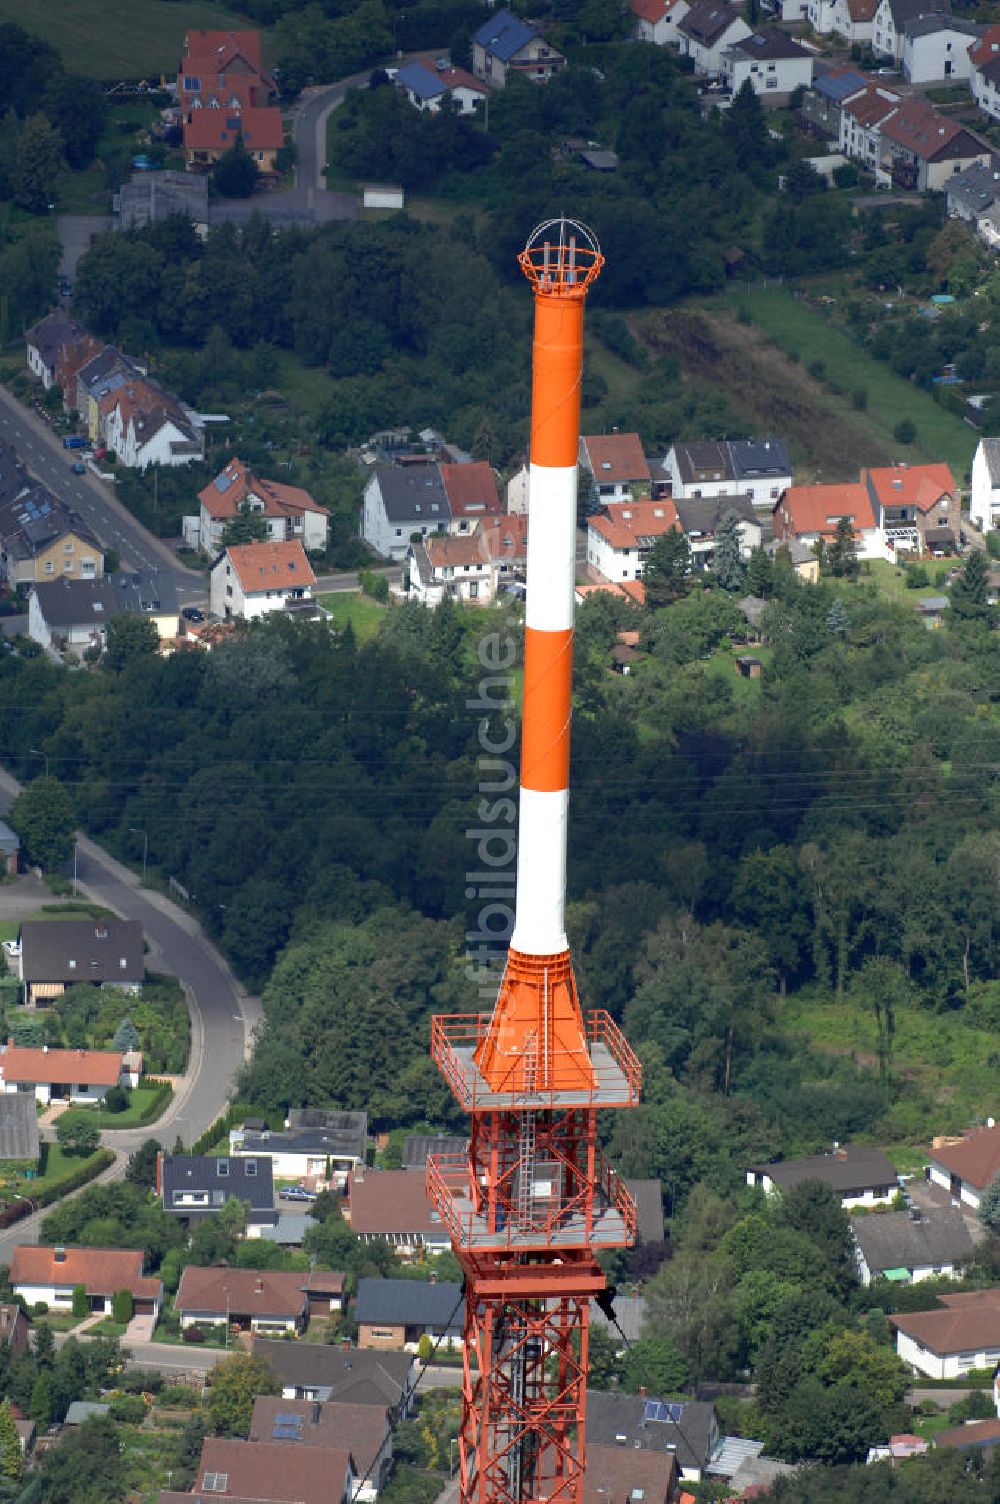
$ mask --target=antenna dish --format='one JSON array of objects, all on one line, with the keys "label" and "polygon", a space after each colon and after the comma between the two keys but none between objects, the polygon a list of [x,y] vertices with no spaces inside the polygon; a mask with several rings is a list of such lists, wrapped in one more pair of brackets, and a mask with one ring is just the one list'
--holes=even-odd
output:
[{"label": "antenna dish", "polygon": [[541,223],[533,229],[518,259],[525,276],[536,290],[544,293],[579,297],[584,295],[603,267],[604,261],[596,234],[582,223],[561,216]]}]

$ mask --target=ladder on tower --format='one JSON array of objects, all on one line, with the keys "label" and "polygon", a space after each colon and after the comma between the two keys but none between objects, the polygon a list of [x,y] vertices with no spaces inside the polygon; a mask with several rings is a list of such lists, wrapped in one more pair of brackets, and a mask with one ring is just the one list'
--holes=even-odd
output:
[{"label": "ladder on tower", "polygon": [[[519,1146],[517,1221],[522,1228],[531,1227],[535,1174],[536,1134],[536,1115],[534,1111],[527,1111],[521,1115]],[[526,1042],[522,1065],[525,1095],[533,1097],[537,1086],[537,1041],[533,1033]]]}]

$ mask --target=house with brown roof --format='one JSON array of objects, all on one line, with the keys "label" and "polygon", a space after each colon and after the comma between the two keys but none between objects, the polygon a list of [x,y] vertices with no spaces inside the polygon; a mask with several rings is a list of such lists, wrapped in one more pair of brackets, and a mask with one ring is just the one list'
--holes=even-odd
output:
[{"label": "house with brown roof", "polygon": [[47,391],[56,384],[58,363],[67,349],[76,347],[88,337],[85,328],[66,313],[64,309],[58,308],[49,313],[31,327],[25,335],[28,368]]},{"label": "house with brown roof", "polygon": [[851,43],[870,42],[873,34],[873,22],[878,0],[808,0],[807,17],[814,30],[824,35],[836,32]]},{"label": "house with brown roof", "polygon": [[207,170],[240,139],[263,173],[274,171],[276,155],[283,145],[283,131],[275,78],[263,65],[259,32],[251,31],[191,30],[187,33],[176,82],[188,170]]},{"label": "house with brown roof", "polygon": [[409,552],[409,598],[434,608],[446,599],[468,604],[487,605],[495,600],[499,579],[499,572],[487,549],[486,540],[477,527],[475,533],[465,536],[433,535],[411,544]]},{"label": "house with brown roof", "polygon": [[33,1092],[37,1101],[46,1107],[53,1099],[83,1104],[102,1101],[111,1086],[131,1084],[122,1053],[113,1051],[18,1046],[9,1040],[0,1050],[0,1090],[7,1094]]},{"label": "house with brown roof", "polygon": [[992,1418],[983,1420],[973,1421],[954,1427],[943,1429],[934,1433],[934,1446],[951,1449],[965,1449],[974,1447],[990,1453],[1000,1444],[1000,1419]]},{"label": "house with brown roof", "polygon": [[839,151],[868,170],[874,172],[879,164],[879,145],[881,128],[901,106],[901,97],[890,89],[871,81],[866,87],[842,101],[840,114]]},{"label": "house with brown roof", "polygon": [[348,1402],[290,1399],[280,1396],[262,1395],[255,1399],[249,1435],[250,1442],[284,1441],[307,1447],[323,1447],[350,1451],[357,1471],[364,1481],[353,1497],[359,1501],[374,1501],[388,1480],[393,1457],[393,1435],[389,1407]]},{"label": "house with brown roof", "polygon": [[306,489],[259,477],[241,460],[234,458],[199,493],[199,513],[182,519],[184,539],[187,545],[214,558],[221,550],[223,532],[244,508],[264,518],[267,526],[267,541],[279,542],[299,540],[307,552],[326,550],[329,528],[329,510],[317,503]]},{"label": "house with brown roof", "polygon": [[415,1256],[422,1251],[433,1254],[450,1249],[450,1236],[427,1193],[424,1177],[407,1171],[373,1170],[351,1176],[343,1212],[354,1233],[365,1241],[382,1237],[391,1244],[398,1256],[405,1258]]},{"label": "house with brown roof", "polygon": [[315,575],[301,543],[297,539],[285,542],[260,542],[231,546],[223,551],[213,564],[210,575],[210,610],[213,615],[226,619],[236,617],[251,621],[284,609],[297,602],[310,599],[316,583]]},{"label": "house with brown roof", "polygon": [[194,111],[183,127],[185,157],[188,170],[210,170],[221,157],[241,143],[262,174],[273,174],[277,171],[276,158],[284,143],[283,126],[280,110],[276,108],[211,108]]},{"label": "house with brown roof", "polygon": [[722,71],[722,53],[725,48],[750,35],[751,29],[737,9],[725,0],[696,0],[677,27],[681,54],[692,59],[695,74],[716,78]]},{"label": "house with brown roof", "polygon": [[858,558],[883,558],[883,550],[868,488],[859,482],[841,484],[790,486],[776,505],[773,514],[773,536],[778,543],[795,540],[812,547],[819,542],[830,543],[836,535],[838,525],[845,517],[851,521]]},{"label": "house with brown roof", "polygon": [[676,1454],[671,1453],[661,1454],[644,1448],[610,1444],[592,1443],[587,1445],[582,1504],[664,1504],[669,1504],[677,1496],[678,1474]]},{"label": "house with brown roof", "polygon": [[467,463],[442,463],[438,466],[441,483],[451,512],[446,530],[455,535],[471,534],[480,522],[500,516],[503,510],[497,489],[496,478],[491,466],[487,462],[476,461]]},{"label": "house with brown roof", "polygon": [[669,497],[656,501],[647,500],[609,503],[598,513],[587,518],[587,562],[592,573],[612,583],[638,580],[641,576],[645,561],[657,539],[672,528],[679,526],[677,509]]},{"label": "house with brown roof", "polygon": [[880,127],[876,180],[884,185],[923,192],[943,190],[953,175],[978,163],[986,168],[992,166],[991,146],[957,121],[940,113],[919,96],[913,96],[902,103]]},{"label": "house with brown roof", "polygon": [[957,549],[960,540],[961,512],[958,491],[948,464],[943,463],[899,465],[862,470],[861,481],[867,489],[876,523],[890,556],[906,552],[922,556],[936,551]]},{"label": "house with brown roof", "polygon": [[594,498],[601,502],[632,499],[632,487],[642,487],[648,495],[650,484],[650,469],[638,433],[613,433],[609,435],[581,436],[579,448],[579,465],[592,477]]},{"label": "house with brown roof", "polygon": [[133,1297],[135,1313],[157,1317],[162,1300],[162,1283],[157,1277],[143,1275],[144,1252],[133,1250],[31,1245],[17,1245],[10,1266],[10,1284],[30,1307],[42,1301],[54,1310],[67,1311],[71,1309],[74,1289],[81,1286],[85,1289],[91,1311],[111,1314],[114,1294],[127,1289]]},{"label": "house with brown roof", "polygon": [[961,1204],[978,1211],[982,1195],[1000,1173],[1000,1126],[991,1121],[989,1126],[975,1129],[960,1137],[935,1139],[926,1172],[929,1182],[948,1192],[954,1204]]},{"label": "house with brown roof", "polygon": [[527,554],[528,519],[526,514],[516,514],[492,519],[480,525],[480,530],[487,556],[496,567],[501,585],[514,579],[523,579],[526,570]]},{"label": "house with brown roof", "polygon": [[970,90],[977,107],[994,119],[1000,118],[1000,24],[995,23],[986,27],[978,39],[968,50],[970,66]]},{"label": "house with brown roof", "polygon": [[932,1378],[959,1378],[973,1369],[992,1368],[1000,1361],[1000,1287],[983,1290],[941,1295],[942,1308],[926,1311],[891,1314],[887,1319],[897,1332],[896,1350],[899,1357],[917,1372]]},{"label": "house with brown roof", "polygon": [[688,0],[629,0],[629,9],[634,18],[634,34],[637,40],[659,45],[678,45],[677,30],[679,22],[685,17],[690,7]]},{"label": "house with brown roof", "polygon": [[183,1269],[174,1304],[183,1329],[194,1326],[233,1326],[262,1335],[296,1334],[307,1326],[309,1310],[302,1272],[282,1270],[254,1270],[223,1267],[204,1267],[189,1265]]},{"label": "house with brown roof", "polygon": [[204,453],[204,431],[194,422],[194,415],[150,378],[122,382],[101,395],[97,401],[99,434],[105,446],[125,466],[142,470],[153,464],[176,466],[200,460]]},{"label": "house with brown roof", "polygon": [[350,1447],[301,1446],[297,1441],[246,1441],[209,1436],[204,1442],[196,1479],[195,1491],[202,1497],[222,1495],[267,1504],[347,1504],[360,1477]]}]

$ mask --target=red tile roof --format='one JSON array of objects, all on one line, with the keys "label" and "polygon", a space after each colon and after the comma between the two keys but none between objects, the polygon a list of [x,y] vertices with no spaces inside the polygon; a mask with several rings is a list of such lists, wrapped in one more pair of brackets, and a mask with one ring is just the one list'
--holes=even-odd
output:
[{"label": "red tile roof", "polygon": [[527,513],[499,517],[478,525],[483,539],[487,555],[495,563],[525,562],[527,553],[528,521]]},{"label": "red tile roof", "polygon": [[650,482],[649,466],[644,454],[640,437],[637,433],[621,433],[608,435],[584,436],[581,440],[596,482],[613,483]]},{"label": "red tile roof", "polygon": [[225,551],[246,595],[279,587],[313,587],[316,582],[314,573],[301,543],[297,540],[277,542],[259,542],[231,546]]},{"label": "red tile roof", "polygon": [[629,0],[629,7],[636,16],[652,25],[658,24],[665,17],[677,2],[677,0]]},{"label": "red tile roof", "polygon": [[430,536],[423,540],[428,559],[433,568],[462,568],[466,566],[486,567],[488,561],[484,556],[484,546],[478,528],[473,534],[461,536],[437,535]]},{"label": "red tile roof", "polygon": [[992,1128],[981,1128],[969,1134],[960,1143],[930,1150],[930,1159],[975,1188],[982,1190],[989,1186],[1000,1170],[1000,1125]]},{"label": "red tile roof", "polygon": [[438,76],[449,90],[460,88],[471,90],[484,95],[489,93],[488,87],[480,80],[466,70],[456,67],[452,67],[441,70]]},{"label": "red tile roof", "polygon": [[905,100],[881,129],[884,135],[922,159],[929,160],[947,147],[964,131],[959,123],[940,114],[922,98],[914,97]]},{"label": "red tile roof", "polygon": [[648,1504],[666,1504],[673,1492],[676,1459],[673,1455],[642,1448],[625,1448],[621,1446],[591,1443],[587,1448],[582,1496],[583,1504],[629,1504],[632,1499],[643,1499]]},{"label": "red tile roof", "polygon": [[848,0],[848,12],[852,21],[858,23],[872,21],[878,8],[879,0]]},{"label": "red tile roof", "polygon": [[639,547],[639,538],[659,536],[678,524],[678,515],[673,503],[668,497],[654,501],[650,500],[610,502],[605,505],[604,512],[588,518],[588,526],[602,537],[615,549],[630,550]]},{"label": "red tile roof", "polygon": [[304,1276],[298,1271],[254,1270],[187,1265],[183,1270],[175,1299],[176,1310],[188,1314],[215,1314],[228,1311],[233,1317],[298,1317],[305,1311],[307,1302],[303,1288]]},{"label": "red tile roof", "polygon": [[968,49],[969,56],[973,64],[977,67],[994,59],[1000,54],[1000,23],[987,26],[983,33]]},{"label": "red tile roof", "polygon": [[328,516],[328,509],[317,503],[306,489],[261,478],[252,473],[242,461],[237,458],[229,462],[214,480],[199,492],[199,500],[209,515],[214,519],[235,517],[241,504],[252,494],[264,503],[264,516],[269,517],[293,517],[307,511]]},{"label": "red tile roof", "polygon": [[961,1448],[972,1446],[980,1446],[985,1443],[994,1444],[1000,1442],[1000,1419],[992,1418],[968,1423],[936,1432],[934,1436],[934,1442],[936,1447]]},{"label": "red tile roof", "polygon": [[627,598],[639,605],[645,605],[645,588],[641,580],[635,581],[612,582],[608,581],[597,584],[584,584],[575,586],[575,594],[584,601],[592,595],[602,592],[609,593],[623,598]]},{"label": "red tile roof", "polygon": [[441,463],[439,467],[441,479],[454,517],[481,517],[500,514],[502,510],[493,470],[487,462],[475,462],[466,464]]},{"label": "red tile roof", "polygon": [[442,1224],[427,1195],[423,1176],[409,1171],[369,1171],[362,1179],[351,1179],[348,1184],[348,1196],[345,1210],[352,1229],[357,1234],[380,1235],[394,1233],[442,1233]]},{"label": "red tile roof", "polygon": [[144,1256],[142,1250],[121,1250],[25,1245],[17,1245],[10,1266],[11,1285],[60,1286],[83,1285],[91,1295],[113,1295],[117,1290],[128,1289],[138,1298],[159,1298],[162,1288],[159,1279],[142,1275]]},{"label": "red tile roof", "polygon": [[0,1050],[0,1081],[62,1085],[112,1086],[119,1084],[122,1068],[121,1052],[26,1047],[7,1042]]},{"label": "red tile roof", "polygon": [[275,107],[260,107],[231,112],[225,109],[204,108],[193,111],[190,119],[184,123],[184,146],[190,150],[217,150],[223,153],[233,148],[240,138],[248,151],[277,150],[283,146],[283,130],[280,110]]},{"label": "red tile roof", "polygon": [[867,487],[859,482],[833,485],[792,486],[784,494],[774,510],[774,535],[782,539],[804,535],[831,537],[835,534],[838,521],[845,516],[853,519],[856,540],[862,531],[875,529],[876,523]]},{"label": "red tile roof", "polygon": [[843,103],[842,110],[856,119],[860,125],[867,128],[880,123],[900,107],[901,102],[900,95],[873,83],[867,85],[864,90]]},{"label": "red tile roof", "polygon": [[871,469],[862,472],[862,481],[868,480],[882,507],[915,506],[922,512],[927,512],[944,497],[955,495],[955,483],[949,467],[944,462],[908,466],[904,465]]},{"label": "red tile roof", "polygon": [[1000,1288],[994,1287],[986,1290],[939,1296],[945,1308],[921,1312],[892,1314],[887,1318],[894,1327],[911,1337],[923,1347],[939,1357],[1000,1346]]},{"label": "red tile roof", "polygon": [[238,55],[244,57],[259,73],[263,67],[260,34],[257,30],[225,30],[191,29],[186,35],[184,48],[186,60],[196,61],[202,68],[210,64],[218,70],[219,63]]},{"label": "red tile roof", "polygon": [[[316,1446],[303,1447],[297,1442],[253,1442],[211,1437],[204,1442],[196,1480],[196,1491],[205,1497],[215,1498],[227,1494],[274,1504],[340,1504],[345,1497],[351,1454],[350,1450]],[[216,1474],[214,1489],[206,1486],[206,1474]],[[225,1481],[223,1488],[217,1487],[220,1475]]]}]

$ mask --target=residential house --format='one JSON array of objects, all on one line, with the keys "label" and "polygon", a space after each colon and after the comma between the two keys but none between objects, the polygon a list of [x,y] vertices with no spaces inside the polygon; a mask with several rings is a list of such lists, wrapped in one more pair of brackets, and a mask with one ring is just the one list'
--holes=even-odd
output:
[{"label": "residential house", "polygon": [[281,1387],[283,1398],[327,1401],[374,1406],[387,1411],[393,1424],[410,1414],[417,1377],[417,1363],[411,1354],[373,1351],[330,1344],[296,1344],[283,1340],[255,1338],[252,1344],[252,1353],[267,1362]]},{"label": "residential house", "polygon": [[121,382],[98,398],[99,432],[105,447],[126,467],[144,470],[152,464],[174,466],[201,460],[204,456],[204,436],[192,413],[149,378]]},{"label": "residential house", "polygon": [[355,1174],[349,1180],[347,1197],[343,1212],[354,1233],[365,1241],[380,1237],[389,1242],[399,1257],[412,1257],[422,1251],[433,1254],[450,1249],[450,1236],[428,1196],[423,1178],[402,1170],[396,1171],[382,1170]]},{"label": "residential house", "polygon": [[0,1161],[17,1161],[33,1166],[39,1157],[39,1143],[38,1116],[35,1102],[27,1092],[5,1092],[0,1097]]},{"label": "residential house", "polygon": [[358,1283],[353,1311],[358,1330],[358,1347],[415,1351],[424,1335],[451,1348],[461,1346],[464,1326],[464,1304],[462,1286],[445,1281],[433,1281],[375,1278],[361,1278]]},{"label": "residential house", "polygon": [[0,575],[10,588],[58,578],[83,579],[101,578],[104,568],[104,555],[98,539],[81,517],[63,504],[42,483],[25,478],[24,485],[13,499],[0,500]]},{"label": "residential house", "polygon": [[718,530],[724,518],[734,512],[739,519],[740,550],[742,557],[748,558],[753,549],[761,546],[762,538],[761,523],[752,503],[747,497],[740,495],[722,495],[708,498],[678,498],[675,505],[679,525],[687,538],[695,565],[703,569],[710,566],[714,558]]},{"label": "residential house", "polygon": [[1000,118],[1000,24],[991,24],[983,28],[981,36],[969,47],[970,72],[970,90],[977,107],[993,118]]},{"label": "residential house", "polygon": [[445,463],[438,465],[441,481],[451,514],[447,530],[454,534],[469,534],[482,522],[502,516],[503,510],[497,489],[495,473],[487,462]]},{"label": "residential house", "polygon": [[902,102],[897,110],[882,123],[879,134],[877,181],[887,186],[919,191],[943,191],[952,176],[977,163],[987,167],[993,162],[990,145],[953,119],[942,115],[922,98],[915,96]]},{"label": "residential house", "polygon": [[671,1453],[665,1457],[645,1449],[624,1450],[621,1445],[593,1443],[588,1437],[582,1504],[667,1504],[671,1504],[677,1493],[677,1462]]},{"label": "residential house", "polygon": [[506,500],[507,512],[509,516],[527,516],[528,511],[530,474],[527,464],[523,462],[507,483],[506,492]]},{"label": "residential house", "polygon": [[287,608],[292,603],[310,599],[316,583],[315,575],[301,543],[296,539],[288,542],[261,542],[230,546],[221,553],[212,566],[210,574],[210,610],[212,614],[227,619],[234,617],[253,620]]},{"label": "residential house", "polygon": [[915,1207],[905,1210],[850,1218],[859,1276],[864,1286],[876,1278],[915,1284],[925,1279],[944,1276],[958,1278],[973,1257],[974,1247],[965,1218],[957,1208],[939,1208],[924,1210]]},{"label": "residential house", "polygon": [[[302,1285],[307,1301],[309,1317],[318,1316],[327,1319],[345,1310],[346,1300],[344,1292],[345,1276],[342,1272],[322,1269],[312,1269],[308,1274],[302,1277]],[[269,1229],[264,1229],[262,1233],[267,1233]]]},{"label": "residential house", "polygon": [[751,34],[751,30],[738,11],[725,0],[696,0],[677,26],[681,54],[692,58],[695,74],[717,78],[723,71],[723,55],[726,49]]},{"label": "residential house", "polygon": [[99,406],[101,398],[109,391],[128,382],[142,379],[146,373],[141,365],[112,346],[104,346],[81,364],[77,370],[75,393],[66,393],[66,405],[78,414],[85,426],[90,443],[97,445],[104,441],[100,427],[101,417]]},{"label": "residential house", "polygon": [[922,556],[943,548],[956,548],[960,540],[961,516],[959,496],[949,466],[944,463],[898,465],[862,471],[861,480],[867,489],[877,527],[891,555],[906,552]]},{"label": "residential house", "polygon": [[208,229],[208,181],[205,177],[169,170],[137,172],[112,196],[116,230],[123,232],[144,228],[179,214],[189,221],[202,239],[206,238]]},{"label": "residential house", "polygon": [[972,463],[969,511],[972,522],[985,533],[996,530],[1000,527],[1000,438],[984,438],[979,441]]},{"label": "residential house", "polygon": [[271,1162],[268,1158],[167,1154],[160,1153],[157,1160],[156,1191],[162,1200],[164,1210],[191,1225],[216,1215],[229,1200],[236,1199],[248,1203],[247,1237],[258,1236],[260,1227],[277,1223],[277,1213],[274,1207],[274,1188]]},{"label": "residential house", "polygon": [[274,173],[276,156],[284,142],[275,78],[262,64],[259,34],[251,31],[224,32],[191,30],[187,34],[177,80],[177,99],[181,117],[185,155],[189,171],[209,168],[240,139],[263,173]]},{"label": "residential house", "polygon": [[307,1446],[350,1449],[357,1472],[364,1481],[353,1497],[358,1501],[374,1500],[387,1482],[393,1455],[393,1435],[388,1411],[375,1405],[293,1400],[278,1396],[261,1395],[254,1402],[249,1437],[250,1442],[285,1441]]},{"label": "residential house", "polygon": [[689,0],[629,0],[629,9],[634,17],[634,34],[637,40],[659,45],[678,45],[677,27],[690,8]]},{"label": "residential house", "polygon": [[445,1135],[410,1134],[404,1138],[402,1157],[402,1169],[425,1172],[428,1156],[459,1155],[466,1153],[468,1148],[468,1138]]},{"label": "residential house", "polygon": [[393,80],[396,88],[404,92],[412,105],[422,112],[438,113],[446,101],[450,101],[460,115],[473,114],[476,107],[488,94],[487,86],[465,70],[450,66],[440,66],[423,61],[411,61],[397,69]]},{"label": "residential house", "polygon": [[532,82],[545,82],[566,63],[565,56],[549,45],[534,24],[514,16],[507,8],[494,13],[472,36],[472,62],[474,75],[495,87],[504,87],[509,74],[517,73]]},{"label": "residential house", "polygon": [[641,577],[645,561],[657,539],[670,529],[678,526],[678,514],[673,502],[667,498],[655,502],[647,500],[607,504],[600,513],[587,517],[587,562],[591,569],[607,581],[635,580]]},{"label": "residential house", "polygon": [[154,571],[139,571],[75,580],[65,576],[57,580],[35,584],[29,597],[28,635],[47,649],[81,651],[94,647],[104,647],[108,621],[120,614],[138,614],[152,621],[163,644],[172,644],[178,632],[178,613],[175,588],[167,574]]},{"label": "residential house", "polygon": [[438,464],[423,462],[409,466],[377,465],[365,485],[362,520],[362,537],[375,552],[395,562],[401,562],[406,556],[414,536],[426,537],[431,533],[448,530],[451,519],[450,506]]},{"label": "residential house", "polygon": [[952,1379],[961,1377],[971,1369],[993,1368],[1000,1360],[1000,1288],[993,1287],[985,1290],[940,1295],[941,1308],[919,1312],[890,1314],[888,1320],[897,1333],[896,1348],[898,1356],[917,1372],[936,1379]]},{"label": "residential house", "polygon": [[820,577],[820,562],[813,547],[795,538],[777,540],[773,538],[762,546],[770,557],[775,559],[781,556],[794,570],[797,577],[805,583],[817,584]]},{"label": "residential house", "polygon": [[947,1191],[955,1205],[962,1204],[978,1211],[982,1195],[1000,1173],[1000,1126],[991,1123],[988,1127],[975,1129],[958,1139],[935,1139],[926,1172],[929,1182]]},{"label": "residential house", "polygon": [[204,1441],[194,1490],[201,1499],[211,1495],[225,1495],[245,1501],[252,1500],[264,1504],[350,1504],[359,1475],[350,1448],[302,1447],[295,1441],[255,1442],[209,1436]]},{"label": "residential house", "polygon": [[767,1194],[788,1190],[807,1180],[821,1180],[837,1192],[845,1209],[857,1206],[872,1207],[889,1205],[898,1193],[899,1185],[895,1169],[881,1150],[865,1146],[836,1146],[832,1152],[808,1156],[797,1160],[774,1162],[751,1166],[746,1173],[747,1185],[761,1187]]},{"label": "residential house", "polygon": [[144,1255],[142,1250],[64,1247],[60,1246],[18,1245],[14,1250],[9,1273],[11,1287],[30,1307],[42,1301],[55,1311],[69,1311],[72,1307],[74,1290],[81,1286],[85,1289],[90,1312],[110,1314],[115,1294],[126,1289],[132,1294],[134,1313],[158,1317],[163,1293],[160,1278],[143,1275]]},{"label": "residential house", "polygon": [[16,876],[18,871],[20,847],[20,841],[18,836],[5,821],[0,820],[0,875],[11,877]]},{"label": "residential house", "polygon": [[208,171],[239,143],[253,160],[262,174],[273,175],[277,172],[277,156],[284,144],[283,124],[280,110],[276,108],[240,108],[234,109],[203,109],[194,111],[183,127],[185,158],[188,171]]},{"label": "residential house", "polygon": [[934,1444],[935,1448],[965,1449],[974,1447],[985,1453],[991,1453],[1000,1443],[1000,1418],[966,1422],[957,1426],[943,1429],[934,1433]]},{"label": "residential house", "polygon": [[711,497],[737,493],[749,497],[757,510],[769,514],[777,499],[792,482],[792,466],[784,441],[772,438],[735,441],[707,441],[674,444],[664,458],[664,470],[670,478],[672,498]]},{"label": "residential house", "polygon": [[969,54],[970,45],[979,37],[981,29],[972,22],[938,14],[912,16],[904,25],[901,55],[902,72],[907,81],[914,84],[952,80],[971,80],[973,66]]},{"label": "residential house", "polygon": [[872,38],[872,49],[877,55],[899,62],[901,58],[904,32],[907,24],[918,16],[926,16],[934,14],[949,15],[951,11],[951,0],[879,0],[874,19]]},{"label": "residential house", "polygon": [[813,74],[814,54],[779,29],[770,28],[741,38],[723,50],[721,57],[721,74],[727,87],[734,95],[748,82],[766,105],[779,106],[785,104],[796,89],[810,87]]},{"label": "residential house", "polygon": [[478,528],[473,535],[464,537],[434,535],[411,544],[409,552],[409,576],[410,598],[434,608],[445,599],[479,605],[491,604],[496,596],[499,579],[499,573],[487,550],[485,538]]},{"label": "residential house", "polygon": [[266,520],[268,542],[300,541],[307,552],[326,550],[329,530],[329,510],[317,503],[307,490],[256,476],[239,458],[233,458],[199,494],[199,514],[183,518],[183,531],[186,544],[214,558],[221,551],[224,531],[244,508]]},{"label": "residential house", "polygon": [[526,572],[528,519],[526,514],[494,518],[478,525],[486,554],[496,570],[500,584],[516,580],[523,580]]},{"label": "residential house", "polygon": [[363,1111],[301,1109],[306,1121],[280,1132],[271,1131],[262,1123],[258,1126],[248,1121],[230,1131],[230,1154],[235,1157],[266,1158],[270,1163],[274,1179],[294,1179],[314,1188],[333,1186],[343,1188],[350,1173],[365,1163],[367,1139],[367,1114]]},{"label": "residential house", "polygon": [[839,142],[842,110],[845,101],[865,88],[866,80],[861,74],[847,69],[834,69],[816,76],[810,88],[803,97],[800,112],[801,119],[815,134],[823,138]]},{"label": "residential house", "polygon": [[588,1446],[612,1449],[623,1459],[635,1452],[655,1453],[664,1459],[669,1456],[675,1458],[682,1480],[700,1482],[720,1439],[717,1416],[712,1402],[692,1400],[673,1400],[589,1389],[587,1395],[586,1425]]},{"label": "residential house", "polygon": [[24,920],[20,928],[21,951],[18,960],[18,978],[24,985],[26,1006],[34,1007],[60,996],[69,985],[89,984],[135,994],[141,992],[145,971],[143,930],[140,921],[112,918],[54,921]]},{"label": "residential house", "polygon": [[86,330],[60,307],[46,315],[32,326],[25,335],[28,367],[34,376],[39,379],[46,391],[57,384],[57,364],[64,350],[75,345],[86,337]]},{"label": "residential house", "polygon": [[188,1265],[183,1269],[174,1302],[182,1330],[194,1326],[232,1326],[262,1334],[296,1334],[307,1326],[309,1311],[301,1272],[284,1270],[258,1270]]},{"label": "residential house", "polygon": [[[978,217],[976,223],[976,233],[982,239],[989,249],[996,251],[1000,246],[1000,201],[993,204]],[[975,399],[969,399],[968,407],[974,404]]]},{"label": "residential house", "polygon": [[18,1046],[10,1041],[0,1047],[0,1092],[31,1094],[45,1107],[53,1101],[66,1101],[82,1104],[102,1102],[110,1087],[131,1084],[121,1053],[112,1051]]},{"label": "residential house", "polygon": [[579,447],[579,465],[592,477],[594,497],[601,503],[631,499],[634,487],[640,487],[648,496],[650,484],[650,468],[643,451],[641,439],[637,433],[613,433],[609,435],[581,436]]},{"label": "residential house", "polygon": [[868,171],[875,172],[879,163],[880,132],[886,121],[890,120],[900,107],[901,97],[892,90],[875,83],[868,83],[863,90],[845,99],[841,107],[839,146],[840,151]]},{"label": "residential house", "polygon": [[879,0],[807,0],[807,18],[815,31],[824,35],[836,33],[852,45],[870,43],[872,38],[874,19]]},{"label": "residential house", "polygon": [[973,224],[1000,199],[1000,175],[977,163],[971,167],[949,179],[945,191],[948,217],[963,219]]},{"label": "residential house", "polygon": [[838,525],[845,517],[851,521],[858,558],[883,558],[884,552],[867,486],[859,482],[824,485],[792,486],[787,489],[775,507],[773,518],[773,532],[775,543],[779,545],[795,540],[811,548],[821,542],[828,545],[836,535]]}]

